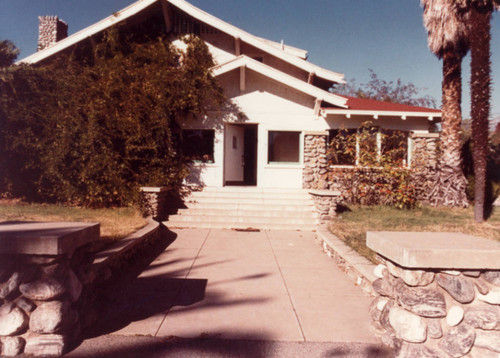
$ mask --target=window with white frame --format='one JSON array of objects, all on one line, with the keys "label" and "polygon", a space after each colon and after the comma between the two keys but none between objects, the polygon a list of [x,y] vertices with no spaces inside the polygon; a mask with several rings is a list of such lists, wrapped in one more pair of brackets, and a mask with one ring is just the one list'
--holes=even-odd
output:
[{"label": "window with white frame", "polygon": [[[375,166],[383,164],[406,165],[408,161],[408,143],[409,133],[406,131],[387,129],[374,126],[363,125],[357,129],[349,128],[342,128],[329,130],[329,160],[332,165],[342,165]],[[385,164],[380,162],[385,160]]]},{"label": "window with white frame", "polygon": [[288,131],[269,131],[268,136],[268,163],[300,163],[300,132]]},{"label": "window with white frame", "polygon": [[214,163],[214,139],[215,131],[211,129],[190,129],[182,131],[182,143],[183,155],[193,162],[204,163]]}]

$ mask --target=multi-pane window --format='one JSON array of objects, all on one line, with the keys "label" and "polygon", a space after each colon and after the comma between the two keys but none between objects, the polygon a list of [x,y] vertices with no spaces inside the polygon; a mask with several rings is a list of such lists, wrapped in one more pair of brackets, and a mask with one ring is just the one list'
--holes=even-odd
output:
[{"label": "multi-pane window", "polygon": [[[370,166],[390,163],[396,165],[406,165],[408,153],[408,132],[395,130],[383,129],[372,126],[363,126],[356,129],[349,129],[343,128],[330,130],[328,139],[329,147],[329,159],[331,164],[336,165],[349,165]],[[385,160],[385,163],[380,162]]]},{"label": "multi-pane window", "polygon": [[348,129],[342,128],[340,129],[333,129],[329,131],[328,143],[330,144],[330,160],[333,164],[338,165],[356,165],[356,155],[357,151],[356,138],[357,129]]},{"label": "multi-pane window", "polygon": [[296,163],[300,163],[300,132],[284,131],[269,131],[268,140],[268,163],[274,163],[279,162]]},{"label": "multi-pane window", "polygon": [[182,130],[182,144],[183,152],[184,156],[193,161],[193,162],[214,163],[214,130]]},{"label": "multi-pane window", "polygon": [[382,129],[381,132],[382,136],[381,145],[381,155],[393,163],[402,165],[406,165],[408,157],[408,139],[409,133],[405,131]]}]

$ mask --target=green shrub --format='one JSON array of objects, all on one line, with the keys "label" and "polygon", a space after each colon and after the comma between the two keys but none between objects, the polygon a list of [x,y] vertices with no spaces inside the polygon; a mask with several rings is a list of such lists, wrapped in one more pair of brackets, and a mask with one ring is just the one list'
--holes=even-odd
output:
[{"label": "green shrub", "polygon": [[60,202],[96,207],[123,206],[138,201],[138,186],[147,185],[178,187],[187,173],[186,163],[177,149],[178,122],[190,114],[202,113],[208,108],[216,110],[224,101],[222,90],[210,73],[213,62],[206,46],[200,39],[193,37],[184,38],[187,48],[185,52],[177,51],[163,36],[132,32],[131,36],[116,30],[103,35],[102,40],[93,47],[83,45],[49,63],[38,66],[13,66],[1,71],[0,80],[0,192],[39,201]]}]

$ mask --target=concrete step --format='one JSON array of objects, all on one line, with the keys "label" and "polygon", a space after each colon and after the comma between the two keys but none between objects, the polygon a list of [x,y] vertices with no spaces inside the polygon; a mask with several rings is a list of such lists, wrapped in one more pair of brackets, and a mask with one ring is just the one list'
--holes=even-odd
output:
[{"label": "concrete step", "polygon": [[318,222],[318,218],[313,201],[307,191],[300,189],[265,189],[253,187],[235,187],[213,188],[207,187],[200,191],[191,192],[184,200],[186,208],[179,209],[177,215],[171,215],[166,225],[170,227],[228,228],[244,229],[248,227],[262,229],[292,229],[314,230]]},{"label": "concrete step", "polygon": [[275,205],[309,205],[313,202],[308,198],[258,198],[236,197],[190,197],[185,199],[186,204],[193,203],[211,203],[232,204],[237,203],[244,204]]},{"label": "concrete step", "polygon": [[263,211],[296,212],[315,212],[315,207],[312,203],[305,205],[295,204],[279,205],[269,204],[235,203],[231,203],[193,202],[184,203],[189,209],[224,210],[254,211]]},{"label": "concrete step", "polygon": [[286,217],[290,218],[297,217],[316,219],[318,214],[312,210],[306,210],[302,207],[297,207],[296,210],[273,210],[266,207],[260,209],[256,207],[250,210],[249,209],[231,208],[222,208],[214,207],[210,208],[204,207],[194,207],[187,209],[179,209],[177,215],[182,216],[194,215],[199,216],[229,216],[254,217],[258,216],[265,217]]},{"label": "concrete step", "polygon": [[209,220],[212,222],[225,223],[235,223],[258,224],[270,224],[274,223],[279,224],[287,224],[292,225],[299,224],[299,225],[315,223],[316,219],[315,218],[301,217],[275,217],[253,216],[221,216],[213,215],[215,216],[199,215],[175,215],[168,221],[185,222],[197,222]]},{"label": "concrete step", "polygon": [[292,192],[288,193],[282,192],[237,192],[233,191],[225,192],[214,192],[216,191],[208,192],[203,191],[201,192],[194,192],[190,194],[190,198],[234,198],[257,199],[309,199],[309,194],[306,192]]},{"label": "concrete step", "polygon": [[307,193],[308,191],[307,189],[289,188],[261,188],[253,186],[233,186],[217,187],[213,187],[205,186],[202,190],[196,191],[192,191],[192,193],[212,192],[223,193],[231,192],[254,193]]},{"label": "concrete step", "polygon": [[249,229],[272,230],[287,230],[310,231],[316,231],[318,225],[314,224],[293,225],[287,224],[267,224],[233,223],[223,223],[213,222],[209,220],[208,221],[188,222],[181,222],[175,221],[168,220],[170,221],[162,223],[166,226],[171,229],[178,228],[196,228],[219,229]]}]

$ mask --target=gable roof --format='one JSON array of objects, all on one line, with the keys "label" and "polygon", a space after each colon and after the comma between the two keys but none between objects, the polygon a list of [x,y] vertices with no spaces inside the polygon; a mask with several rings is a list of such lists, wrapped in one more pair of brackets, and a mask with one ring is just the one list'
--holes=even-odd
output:
[{"label": "gable roof", "polygon": [[140,0],[100,21],[68,37],[45,49],[35,53],[19,61],[21,63],[36,63],[45,59],[73,45],[137,14],[153,4],[163,1],[176,7],[194,18],[227,34],[251,45],[309,73],[313,73],[319,77],[337,83],[345,83],[344,76],[345,75],[322,68],[304,60],[304,51],[290,47],[282,49],[271,41],[262,39],[252,35],[207,13],[183,0]]},{"label": "gable roof", "polygon": [[278,43],[274,41],[260,37],[258,37],[259,40],[264,42],[274,47],[304,60],[307,60],[308,56],[308,51],[294,47],[284,43],[285,42]]},{"label": "gable roof", "polygon": [[234,59],[222,64],[213,67],[212,72],[214,76],[219,76],[223,74],[242,67],[248,68],[276,81],[293,88],[301,92],[309,95],[320,101],[324,101],[330,104],[343,108],[348,108],[346,98],[323,90],[278,70],[270,66],[244,55],[240,55]]},{"label": "gable roof", "polygon": [[251,45],[280,59],[302,69],[307,72],[312,73],[319,77],[338,83],[345,83],[343,74],[328,70],[301,59],[267,43],[261,39],[215,17],[207,13],[183,0],[163,0],[168,2],[195,18],[223,32]]},{"label": "gable roof", "polygon": [[339,96],[347,99],[348,110],[336,108],[322,108],[322,112],[324,115],[335,114],[345,115],[349,117],[352,115],[371,115],[375,117],[378,116],[396,116],[404,118],[409,117],[428,117],[430,120],[441,117],[441,110],[439,109],[421,107],[389,102],[380,101],[347,96]]},{"label": "gable roof", "polygon": [[26,57],[17,63],[29,63],[31,64],[39,62],[52,56],[72,46],[117,24],[137,14],[157,2],[159,0],[139,0],[131,5],[98,22],[83,29],[71,35],[64,39],[59,41],[53,45]]}]

